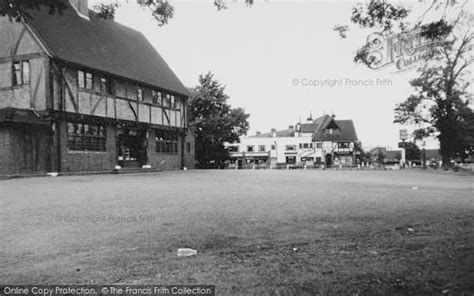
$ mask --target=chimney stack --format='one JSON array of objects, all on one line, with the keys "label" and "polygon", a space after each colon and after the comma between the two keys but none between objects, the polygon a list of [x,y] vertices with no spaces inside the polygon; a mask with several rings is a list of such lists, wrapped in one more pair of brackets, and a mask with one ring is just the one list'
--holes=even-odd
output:
[{"label": "chimney stack", "polygon": [[89,20],[89,13],[88,4],[88,0],[69,0],[69,2],[76,11],[77,11],[78,15],[88,20]]},{"label": "chimney stack", "polygon": [[272,137],[276,137],[276,128],[273,128],[271,129]]}]

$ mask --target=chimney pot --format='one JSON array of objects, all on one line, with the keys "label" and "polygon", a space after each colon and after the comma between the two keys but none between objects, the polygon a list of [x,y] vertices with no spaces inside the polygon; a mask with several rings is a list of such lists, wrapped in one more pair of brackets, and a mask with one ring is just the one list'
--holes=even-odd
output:
[{"label": "chimney pot", "polygon": [[88,4],[88,0],[69,0],[69,2],[78,13],[79,15],[80,16],[89,20],[89,13]]}]

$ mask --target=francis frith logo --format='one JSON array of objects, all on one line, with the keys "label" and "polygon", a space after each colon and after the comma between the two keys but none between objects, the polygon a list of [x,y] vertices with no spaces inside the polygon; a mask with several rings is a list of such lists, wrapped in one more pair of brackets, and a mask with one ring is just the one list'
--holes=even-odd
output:
[{"label": "francis frith logo", "polygon": [[368,50],[367,59],[370,68],[377,70],[394,65],[398,72],[408,70],[416,67],[419,63],[440,53],[440,45],[444,42],[442,41],[429,39],[422,36],[420,31],[415,31],[389,36],[384,36],[382,33],[378,32],[371,33],[367,38],[367,42],[370,46]]}]

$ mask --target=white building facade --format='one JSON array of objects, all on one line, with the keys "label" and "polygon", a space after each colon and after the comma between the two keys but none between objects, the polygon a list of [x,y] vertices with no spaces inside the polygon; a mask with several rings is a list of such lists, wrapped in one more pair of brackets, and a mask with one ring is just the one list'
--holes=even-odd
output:
[{"label": "white building facade", "polygon": [[336,120],[334,116],[325,115],[314,120],[310,117],[305,123],[298,123],[294,126],[290,126],[285,130],[278,131],[274,129],[269,133],[260,133],[242,138],[240,143],[229,143],[225,145],[228,150],[234,164],[240,167],[257,165],[280,166],[284,165],[289,166],[343,166],[348,167],[356,165],[356,151],[355,146],[358,141],[354,126],[352,120]]}]

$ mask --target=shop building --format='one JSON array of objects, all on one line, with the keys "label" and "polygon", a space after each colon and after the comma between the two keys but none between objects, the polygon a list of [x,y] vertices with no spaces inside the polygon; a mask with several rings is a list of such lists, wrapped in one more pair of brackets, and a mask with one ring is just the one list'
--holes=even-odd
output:
[{"label": "shop building", "polygon": [[87,0],[66,1],[67,7],[59,13],[50,14],[47,6],[27,12],[32,17],[20,22],[12,21],[5,16],[0,19],[0,175],[57,172],[109,171],[118,166],[125,168],[136,168],[177,169],[194,166],[194,137],[188,128],[187,115],[188,91],[157,51],[141,33],[113,21],[100,18],[87,8]]},{"label": "shop building", "polygon": [[324,115],[316,119],[310,116],[305,123],[300,122],[283,130],[272,129],[270,133],[260,133],[242,138],[240,143],[230,143],[226,144],[233,162],[241,166],[244,164],[260,164],[265,163],[272,166],[284,165],[295,166],[303,165],[330,166],[342,166],[347,167],[356,166],[356,153],[355,146],[358,140],[354,124],[352,120],[337,120],[334,115]]}]

